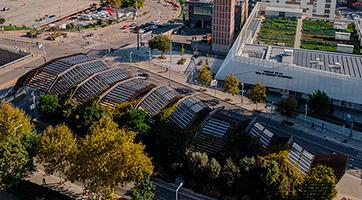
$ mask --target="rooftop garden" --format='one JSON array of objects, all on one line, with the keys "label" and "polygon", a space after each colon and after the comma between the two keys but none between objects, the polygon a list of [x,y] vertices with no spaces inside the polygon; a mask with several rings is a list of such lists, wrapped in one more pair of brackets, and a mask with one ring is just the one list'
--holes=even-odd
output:
[{"label": "rooftop garden", "polygon": [[294,45],[297,23],[297,19],[295,18],[267,18],[263,20],[260,31],[258,35],[258,41],[265,44],[272,45],[278,45],[283,46],[294,47]]},{"label": "rooftop garden", "polygon": [[[352,23],[348,24],[347,29],[335,29],[332,21],[327,20],[309,19],[305,19],[303,22],[302,37],[301,44],[301,48],[306,49],[318,50],[329,51],[337,51],[337,43],[340,43],[354,45],[354,28]],[[335,32],[342,32],[351,33],[351,41],[335,41]]]}]

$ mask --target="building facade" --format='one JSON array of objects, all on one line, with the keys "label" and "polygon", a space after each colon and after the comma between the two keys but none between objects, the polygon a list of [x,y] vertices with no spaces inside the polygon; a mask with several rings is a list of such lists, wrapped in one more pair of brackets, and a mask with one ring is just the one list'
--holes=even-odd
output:
[{"label": "building facade", "polygon": [[332,19],[335,17],[336,7],[336,0],[261,0],[261,2],[271,3],[275,5],[276,4],[290,4],[299,5],[303,10],[303,11],[307,13],[309,17],[324,17]]},{"label": "building facade", "polygon": [[202,29],[207,31],[211,31],[212,20],[213,6],[213,1],[211,0],[192,0],[185,3],[184,9],[185,13],[184,20],[186,26],[193,29]]},{"label": "building facade", "polygon": [[[362,72],[362,56],[342,53],[311,50],[267,45],[254,44],[255,39],[261,23],[260,13],[264,13],[268,6],[275,6],[275,4],[257,3],[254,9],[251,13],[242,30],[234,43],[215,77],[216,79],[221,81],[225,79],[228,75],[233,74],[238,78],[240,82],[250,85],[254,85],[258,80],[271,90],[286,94],[296,95],[299,98],[308,98],[308,95],[317,90],[325,91],[331,99],[334,105],[362,111]],[[294,5],[285,5],[280,9],[295,9]]]},{"label": "building facade", "polygon": [[212,31],[212,48],[213,52],[218,53],[227,53],[232,44],[234,40],[235,32],[235,10],[236,0],[214,0],[213,10]]}]

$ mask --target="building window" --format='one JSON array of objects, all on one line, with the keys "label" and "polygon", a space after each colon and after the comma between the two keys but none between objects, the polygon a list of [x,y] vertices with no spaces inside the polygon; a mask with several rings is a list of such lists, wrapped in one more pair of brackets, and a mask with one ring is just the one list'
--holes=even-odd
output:
[{"label": "building window", "polygon": [[331,0],[326,0],[326,3],[331,3]]},{"label": "building window", "polygon": [[330,10],[325,10],[325,14],[329,14],[330,12]]},{"label": "building window", "polygon": [[332,6],[329,4],[325,4],[325,8],[330,8]]}]

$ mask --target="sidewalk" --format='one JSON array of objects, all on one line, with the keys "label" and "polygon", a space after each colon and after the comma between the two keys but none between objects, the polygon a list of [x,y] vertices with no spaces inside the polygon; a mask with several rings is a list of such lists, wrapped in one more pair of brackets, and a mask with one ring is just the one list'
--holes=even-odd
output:
[{"label": "sidewalk", "polygon": [[[317,128],[311,128],[311,123],[310,121],[306,123],[304,128],[304,118],[302,115],[293,120],[294,123],[293,127],[298,130],[303,131],[309,134],[314,136],[332,141],[336,143],[362,151],[362,138],[355,133],[352,138],[348,137],[342,133],[336,132],[336,128],[331,129],[326,127],[333,127],[333,125],[327,122],[324,122],[325,126],[325,129]],[[257,107],[249,99],[245,97],[241,101],[241,95],[236,95],[232,96],[222,91],[209,88],[203,86],[195,85],[186,82],[187,78],[187,74],[182,74],[172,71],[171,72],[171,79],[181,84],[183,84],[198,90],[203,89],[207,90],[202,92],[223,100],[230,99],[229,103],[234,105],[240,107],[242,101],[242,108],[248,111],[253,111]],[[152,64],[151,68],[149,62],[140,62],[135,64],[136,66],[155,73],[168,79],[169,73],[165,72],[164,68],[153,64]],[[286,119],[278,113],[273,113],[273,121],[281,122]],[[270,116],[269,110],[265,110],[265,104],[258,104],[258,108],[267,116]]]},{"label": "sidewalk", "polygon": [[[87,197],[83,195],[83,187],[75,184],[68,181],[64,182],[66,180],[62,179],[63,184],[61,185],[59,184],[60,178],[53,175],[48,175],[43,171],[38,169],[38,170],[33,173],[26,178],[25,180],[29,181],[38,185],[43,185],[41,186],[47,187],[53,190],[66,195],[72,198],[79,200],[83,199],[87,199]],[[46,184],[43,184],[43,178],[45,178]]]}]

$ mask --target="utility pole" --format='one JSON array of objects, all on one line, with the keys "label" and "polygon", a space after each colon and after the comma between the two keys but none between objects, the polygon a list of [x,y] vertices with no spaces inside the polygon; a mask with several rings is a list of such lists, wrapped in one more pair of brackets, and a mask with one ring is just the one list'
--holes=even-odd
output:
[{"label": "utility pole", "polygon": [[170,61],[169,72],[169,76],[168,77],[170,82],[171,78],[171,74],[172,60],[172,32],[170,35]]},{"label": "utility pole", "polygon": [[17,44],[15,30],[15,26],[13,23],[13,30],[14,44],[14,48],[17,49]]},{"label": "utility pole", "polygon": [[243,102],[244,90],[244,83],[241,83],[242,88],[241,91],[241,103],[240,101],[241,104],[241,108],[243,106]]},{"label": "utility pole", "polygon": [[305,107],[304,120],[304,131],[306,131],[306,121],[307,119],[308,105],[306,101]]}]

